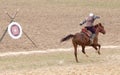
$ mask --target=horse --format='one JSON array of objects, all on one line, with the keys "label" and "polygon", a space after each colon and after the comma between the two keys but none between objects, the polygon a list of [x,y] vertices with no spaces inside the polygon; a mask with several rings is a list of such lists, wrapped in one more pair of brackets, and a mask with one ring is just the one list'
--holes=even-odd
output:
[{"label": "horse", "polygon": [[[76,61],[77,62],[78,62],[77,53],[77,47],[79,44],[82,48],[82,53],[86,55],[88,58],[88,56],[85,51],[85,47],[87,46],[91,46],[97,51],[99,55],[101,54],[100,51],[101,46],[98,42],[98,37],[99,33],[105,34],[106,32],[103,25],[101,23],[97,23],[99,24],[94,25],[95,33],[96,35],[93,41],[93,44],[91,44],[90,38],[87,34],[82,31],[78,33],[72,34],[70,34],[65,37],[61,39],[61,43],[62,42],[66,41],[72,38],[72,42],[74,47],[74,53]],[[97,45],[99,47],[99,51],[97,47]],[[87,31],[88,31],[88,30],[87,29]]]}]

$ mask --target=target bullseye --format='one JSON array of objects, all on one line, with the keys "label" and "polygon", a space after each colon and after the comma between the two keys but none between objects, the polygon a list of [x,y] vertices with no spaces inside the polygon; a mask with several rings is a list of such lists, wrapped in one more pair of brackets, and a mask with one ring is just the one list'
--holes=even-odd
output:
[{"label": "target bullseye", "polygon": [[19,39],[22,35],[22,29],[19,23],[15,22],[13,22],[9,24],[8,27],[8,34],[9,34],[11,38],[15,39]]}]

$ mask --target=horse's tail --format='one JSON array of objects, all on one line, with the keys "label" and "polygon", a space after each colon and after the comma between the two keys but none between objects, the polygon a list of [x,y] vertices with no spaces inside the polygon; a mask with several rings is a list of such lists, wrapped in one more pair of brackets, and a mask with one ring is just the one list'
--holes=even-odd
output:
[{"label": "horse's tail", "polygon": [[67,41],[68,40],[74,36],[73,34],[70,34],[65,37],[61,39],[61,42]]}]

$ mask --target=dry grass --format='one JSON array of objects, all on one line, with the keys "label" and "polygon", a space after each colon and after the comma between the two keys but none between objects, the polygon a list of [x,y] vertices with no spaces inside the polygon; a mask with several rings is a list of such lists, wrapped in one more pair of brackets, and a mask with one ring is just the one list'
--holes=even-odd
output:
[{"label": "dry grass", "polygon": [[119,75],[120,71],[120,68],[118,67],[120,64],[120,50],[115,49],[115,51],[111,50],[113,49],[105,50],[107,49],[102,49],[102,55],[98,55],[93,51],[87,51],[87,52],[89,56],[87,59],[80,51],[78,57],[80,62],[78,63],[76,63],[73,55],[73,52],[59,52],[61,53],[55,52],[54,54],[54,52],[50,54],[43,54],[27,55],[10,57],[6,57],[0,58],[0,74],[3,75],[36,75]]}]

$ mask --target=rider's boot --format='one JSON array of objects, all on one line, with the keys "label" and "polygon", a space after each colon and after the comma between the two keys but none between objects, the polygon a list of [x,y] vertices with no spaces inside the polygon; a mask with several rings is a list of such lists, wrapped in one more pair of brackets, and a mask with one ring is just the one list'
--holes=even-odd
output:
[{"label": "rider's boot", "polygon": [[92,34],[90,38],[90,44],[93,44],[94,43],[94,39],[96,35],[94,34]]}]

